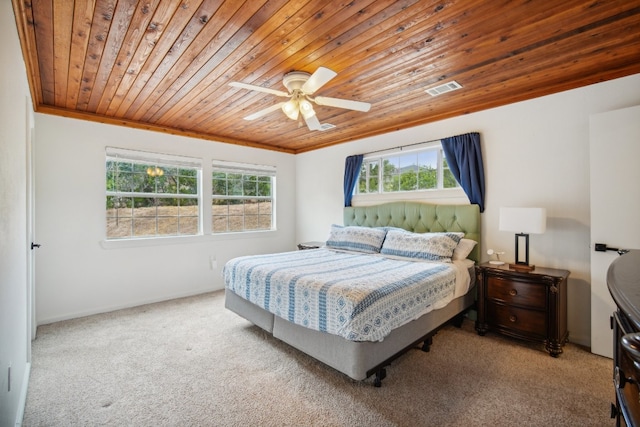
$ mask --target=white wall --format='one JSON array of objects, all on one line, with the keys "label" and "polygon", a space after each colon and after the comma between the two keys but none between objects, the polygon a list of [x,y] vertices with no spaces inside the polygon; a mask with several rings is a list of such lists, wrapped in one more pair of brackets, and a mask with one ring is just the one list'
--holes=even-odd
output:
[{"label": "white wall", "polygon": [[[26,149],[27,133],[32,121],[31,102],[11,2],[3,1],[0,5],[0,38],[2,45],[0,52],[0,426],[12,426],[21,421],[27,389],[29,367],[30,341],[27,319],[27,228],[26,188],[27,184],[26,161]],[[11,367],[11,380],[9,385],[9,367]]]},{"label": "white wall", "polygon": [[[570,270],[569,291],[569,320],[570,340],[583,345],[590,345],[590,282],[589,114],[633,106],[640,103],[640,74],[570,91],[442,121],[296,156],[297,168],[297,236],[300,241],[325,239],[331,223],[342,223],[342,178],[345,156],[476,131],[481,132],[486,184],[485,211],[482,215],[482,254],[489,248],[506,251],[506,259],[514,260],[514,234],[498,231],[498,213],[501,206],[537,206],[546,208],[548,216],[547,232],[542,235],[532,235],[530,241],[530,260],[532,264]],[[323,165],[321,173],[317,165]]]},{"label": "white wall", "polygon": [[[38,252],[36,294],[37,319],[38,324],[224,288],[220,271],[225,262],[235,256],[295,249],[295,160],[293,155],[115,126],[106,125],[40,114],[36,114],[36,228],[41,246]],[[113,146],[204,158],[204,191],[210,190],[211,159],[217,159],[277,166],[277,231],[256,233],[237,237],[205,236],[184,239],[175,238],[149,245],[104,244],[105,227],[105,146]],[[209,260],[214,254],[219,268],[211,270]]]}]

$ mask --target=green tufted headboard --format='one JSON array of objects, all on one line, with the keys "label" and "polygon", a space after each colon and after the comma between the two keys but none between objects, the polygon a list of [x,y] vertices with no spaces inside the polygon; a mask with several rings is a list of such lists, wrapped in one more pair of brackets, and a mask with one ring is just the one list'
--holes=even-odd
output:
[{"label": "green tufted headboard", "polygon": [[468,257],[479,263],[481,238],[480,214],[478,205],[444,205],[415,202],[392,202],[378,205],[344,208],[344,225],[355,225],[369,227],[393,226],[417,233],[452,231],[465,233],[465,237],[479,242]]}]

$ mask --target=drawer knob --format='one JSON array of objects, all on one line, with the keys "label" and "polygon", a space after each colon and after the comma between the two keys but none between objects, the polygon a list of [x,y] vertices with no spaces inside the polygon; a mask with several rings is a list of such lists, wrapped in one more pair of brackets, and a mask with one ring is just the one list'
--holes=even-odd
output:
[{"label": "drawer knob", "polygon": [[515,296],[517,295],[517,291],[515,289],[511,289],[509,292],[510,297],[511,296]]},{"label": "drawer knob", "polygon": [[614,382],[615,386],[619,389],[624,389],[625,385],[628,383],[634,383],[635,381],[630,377],[626,377],[626,376],[623,371],[620,367],[616,366],[614,372]]},{"label": "drawer knob", "polygon": [[517,317],[514,315],[510,315],[509,317],[509,321],[513,323],[515,323],[517,321]]}]

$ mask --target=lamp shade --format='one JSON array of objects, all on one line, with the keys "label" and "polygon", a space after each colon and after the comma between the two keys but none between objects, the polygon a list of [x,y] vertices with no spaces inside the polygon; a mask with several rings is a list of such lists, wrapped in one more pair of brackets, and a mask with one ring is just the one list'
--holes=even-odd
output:
[{"label": "lamp shade", "polygon": [[499,229],[502,231],[509,231],[518,233],[533,234],[543,234],[546,230],[546,208],[524,208],[500,207]]},{"label": "lamp shade", "polygon": [[312,105],[308,100],[304,99],[299,102],[299,108],[301,113],[305,119],[309,119],[309,118],[314,116],[315,112]]},{"label": "lamp shade", "polygon": [[290,101],[285,102],[282,106],[282,111],[292,120],[297,120],[299,115],[299,106],[297,101],[293,99],[288,100]]}]

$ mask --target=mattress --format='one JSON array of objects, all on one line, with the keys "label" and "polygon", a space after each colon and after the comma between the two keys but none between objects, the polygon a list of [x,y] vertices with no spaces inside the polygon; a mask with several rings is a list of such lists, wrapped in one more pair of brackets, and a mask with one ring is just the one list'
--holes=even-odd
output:
[{"label": "mattress", "polygon": [[351,341],[381,341],[393,330],[433,310],[446,306],[453,298],[466,293],[469,283],[468,267],[464,262],[456,263],[397,260],[377,254],[366,254],[334,250],[320,249],[241,257],[230,260],[225,266],[223,274],[227,290],[285,320],[310,329],[339,336]]}]

